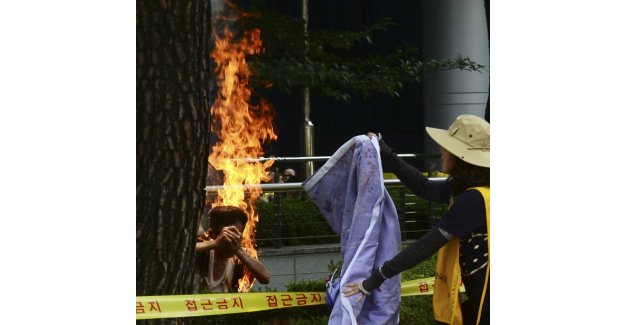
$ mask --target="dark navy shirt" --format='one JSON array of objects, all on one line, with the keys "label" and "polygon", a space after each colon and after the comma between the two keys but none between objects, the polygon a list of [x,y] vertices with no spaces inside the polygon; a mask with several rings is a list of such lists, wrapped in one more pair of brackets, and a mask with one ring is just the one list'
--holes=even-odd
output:
[{"label": "dark navy shirt", "polygon": [[488,261],[488,241],[486,225],[486,214],[484,200],[480,192],[474,189],[469,189],[459,194],[456,198],[454,203],[436,226],[456,237],[460,239],[460,264],[463,275],[470,275],[485,267]]},{"label": "dark navy shirt", "polygon": [[471,233],[480,228],[485,227],[486,223],[486,215],[484,201],[480,192],[475,189],[469,189],[459,194],[456,198],[454,203],[443,217],[438,223],[437,226],[462,240],[467,239]]}]

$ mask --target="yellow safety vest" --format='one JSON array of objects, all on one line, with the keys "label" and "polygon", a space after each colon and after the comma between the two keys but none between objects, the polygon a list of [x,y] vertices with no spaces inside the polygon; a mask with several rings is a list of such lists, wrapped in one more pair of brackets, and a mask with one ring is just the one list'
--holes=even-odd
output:
[{"label": "yellow safety vest", "polygon": [[[447,323],[453,325],[463,325],[459,290],[461,283],[461,275],[459,261],[459,249],[460,243],[458,238],[454,238],[441,248],[438,252],[435,279],[433,301],[433,308],[435,320]],[[489,279],[490,259],[490,227],[489,223],[490,209],[490,191],[489,187],[473,187],[481,193],[484,199],[486,214],[486,219],[488,242],[488,264],[486,270],[486,277],[477,318],[477,324],[479,324],[484,300]]]}]

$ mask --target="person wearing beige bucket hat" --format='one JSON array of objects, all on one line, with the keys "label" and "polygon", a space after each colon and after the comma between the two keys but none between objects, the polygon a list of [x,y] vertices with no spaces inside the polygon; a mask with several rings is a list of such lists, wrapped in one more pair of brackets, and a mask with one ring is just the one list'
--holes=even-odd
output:
[{"label": "person wearing beige bucket hat", "polygon": [[[489,282],[490,275],[489,250],[490,152],[490,123],[474,115],[459,115],[447,130],[427,127],[426,132],[441,147],[442,171],[450,176],[443,181],[430,180],[420,171],[400,158],[377,134],[367,133],[370,138],[379,137],[380,153],[384,169],[395,173],[402,183],[420,197],[434,202],[449,203],[449,208],[439,221],[424,235],[393,258],[374,268],[370,276],[362,282],[346,284],[343,290],[345,296],[361,294],[363,298],[379,287],[385,280],[413,267],[438,252],[433,302],[435,324],[489,324],[490,307]],[[464,284],[467,300],[460,304],[459,292],[460,280]]]},{"label": "person wearing beige bucket hat", "polygon": [[460,115],[447,130],[439,129],[430,127],[426,127],[426,131],[433,140],[456,157],[473,165],[490,168],[490,126],[488,122],[476,116],[470,115]]}]

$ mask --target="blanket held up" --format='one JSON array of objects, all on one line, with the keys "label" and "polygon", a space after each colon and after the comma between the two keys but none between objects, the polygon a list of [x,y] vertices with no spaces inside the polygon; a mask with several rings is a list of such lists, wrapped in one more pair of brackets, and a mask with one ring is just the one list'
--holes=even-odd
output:
[{"label": "blanket held up", "polygon": [[[357,283],[364,280],[370,275],[373,268],[380,266],[400,252],[401,246],[400,229],[396,209],[383,183],[383,175],[377,138],[369,139],[365,134],[353,138],[340,147],[336,153],[313,175],[303,183],[304,189],[323,214],[334,231],[341,236],[341,252],[343,259],[340,282],[341,291],[346,283]],[[341,294],[333,307],[328,324],[398,324],[399,318],[400,290],[401,275],[384,281],[380,291],[376,290],[362,301],[355,303],[359,295],[345,297]]]}]

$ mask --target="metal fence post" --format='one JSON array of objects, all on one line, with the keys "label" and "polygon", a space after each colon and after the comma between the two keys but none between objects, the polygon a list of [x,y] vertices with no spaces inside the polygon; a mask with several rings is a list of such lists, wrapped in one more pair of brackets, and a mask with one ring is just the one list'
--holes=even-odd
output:
[{"label": "metal fence post", "polygon": [[406,208],[405,200],[406,202],[405,195],[405,188],[400,188],[399,191],[399,206],[398,213],[400,225],[401,240],[404,241],[406,240],[406,216],[405,212]]},{"label": "metal fence post", "polygon": [[274,195],[274,209],[276,224],[276,234],[277,240],[275,246],[277,248],[281,248],[282,246],[282,223],[281,202],[281,193],[279,192],[275,192]]}]

